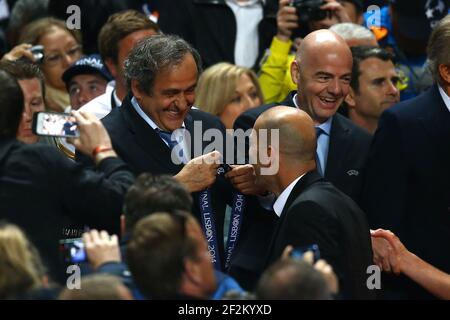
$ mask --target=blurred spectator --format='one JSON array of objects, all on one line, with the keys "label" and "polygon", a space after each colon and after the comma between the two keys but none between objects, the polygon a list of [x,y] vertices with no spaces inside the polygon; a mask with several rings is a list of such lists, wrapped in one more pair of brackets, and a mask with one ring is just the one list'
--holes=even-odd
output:
[{"label": "blurred spectator", "polygon": [[399,71],[403,82],[407,83],[407,88],[401,92],[401,99],[402,101],[416,96],[433,85],[433,80],[428,70],[426,62],[426,45],[432,29],[449,11],[448,1],[442,0],[418,0],[414,1],[400,0],[390,0],[389,5],[382,8],[380,13],[381,17],[380,25],[373,25],[373,12],[367,12],[365,15],[365,25],[371,28],[377,36],[377,39],[381,46],[394,54],[394,60]]},{"label": "blurred spectator", "polygon": [[332,298],[331,292],[325,279],[322,274],[306,261],[289,258],[279,260],[269,267],[262,275],[257,287],[256,292],[257,299],[262,300],[328,300]]},{"label": "blurred spectator", "polygon": [[44,76],[38,66],[27,61],[15,60],[17,61],[0,61],[0,69],[5,71],[12,75],[18,82],[22,90],[24,98],[24,107],[17,134],[17,138],[18,140],[28,144],[32,144],[37,142],[41,139],[32,132],[32,122],[34,114],[45,110],[44,98],[45,92]]},{"label": "blurred spectator", "polygon": [[[133,177],[124,164],[113,151],[108,134],[99,121],[91,115],[74,112],[81,138],[74,140],[74,144],[80,151],[94,159],[98,169],[98,173],[86,170],[67,159],[52,147],[39,144],[26,145],[18,141],[16,137],[24,106],[22,90],[14,77],[0,69],[0,152],[1,174],[0,181],[0,218],[4,218],[24,229],[39,250],[44,260],[50,269],[50,274],[60,280],[62,273],[58,249],[58,240],[68,217],[81,224],[117,232],[119,228],[119,219],[124,193],[133,181]],[[23,201],[25,194],[27,201]]]},{"label": "blurred spectator", "polygon": [[96,97],[105,93],[107,83],[112,80],[112,78],[102,61],[99,55],[95,54],[83,57],[78,60],[63,73],[62,77],[70,97],[70,108],[66,109],[66,112],[72,110],[77,110]]},{"label": "blurred spectator", "polygon": [[376,47],[359,46],[351,48],[353,57],[352,80],[350,84],[351,88],[349,93],[345,99],[345,104],[348,109],[348,115],[351,121],[356,124],[365,129],[373,135],[378,127],[378,121],[383,111],[400,101],[400,92],[397,86],[399,79],[390,54],[382,48]]},{"label": "blurred spectator", "polygon": [[7,299],[14,299],[25,295],[31,290],[39,288],[48,285],[48,279],[45,273],[46,272],[41,260],[38,252],[31,242],[27,238],[23,232],[16,226],[11,224],[2,223],[0,225],[0,300]]},{"label": "blurred spectator", "polygon": [[82,277],[80,285],[80,289],[69,289],[67,288],[62,291],[59,296],[59,300],[132,300],[133,298],[129,291],[122,283],[119,278],[111,275],[99,274],[89,275],[91,276]]},{"label": "blurred spectator", "polygon": [[278,0],[228,0],[224,1],[206,0],[199,1],[191,0],[174,0],[170,1],[161,1],[159,5],[160,17],[158,22],[163,32],[167,34],[177,34],[190,43],[200,52],[205,68],[220,62],[226,62],[250,68],[258,61],[258,57],[269,44],[270,40],[275,33],[275,23],[274,19],[278,6]]},{"label": "blurred spectator", "polygon": [[[62,20],[65,20],[69,18],[71,14],[67,13],[67,8],[73,5],[77,5],[80,9],[80,32],[82,33],[83,49],[86,54],[94,54],[99,52],[98,36],[101,29],[111,15],[127,10],[133,10],[142,11],[145,0],[69,0],[48,0],[48,10],[50,15]],[[155,0],[151,0],[148,2],[152,2]]]},{"label": "blurred spectator", "polygon": [[156,213],[144,218],[137,223],[128,245],[127,256],[130,269],[138,287],[145,296],[154,299],[208,299],[215,290],[217,286],[206,240],[199,224],[192,216],[183,212],[171,213]]},{"label": "blurred spectator", "polygon": [[46,107],[51,110],[59,112],[64,111],[66,107],[70,105],[70,101],[62,75],[67,68],[82,56],[81,38],[79,33],[75,30],[69,30],[64,21],[51,18],[44,18],[35,21],[27,25],[20,36],[19,43],[25,43],[33,45],[44,45],[44,58],[40,67],[44,74],[46,83],[45,94]]},{"label": "blurred spectator", "polygon": [[19,38],[25,26],[35,20],[48,16],[48,6],[49,0],[18,0],[11,9],[11,14],[9,20],[7,29],[7,33],[8,47],[12,48],[18,45]]},{"label": "blurred spectator", "polygon": [[135,47],[137,43],[144,39],[160,33],[158,25],[151,21],[143,14],[132,10],[122,12],[112,15],[101,29],[98,40],[99,49],[101,57],[115,81],[109,84],[105,93],[86,104],[81,110],[91,112],[100,119],[104,117],[108,114],[116,107],[120,107],[127,93],[127,85],[124,76],[124,62],[131,50]]},{"label": "blurred spectator", "polygon": [[[384,111],[373,139],[367,166],[363,201],[362,203],[372,229],[381,228],[394,231],[410,250],[443,272],[450,273],[450,226],[449,219],[450,197],[450,150],[449,146],[450,126],[450,17],[448,14],[432,32],[428,46],[428,58],[435,83],[429,90],[415,98],[399,103]],[[384,297],[410,299],[431,298],[424,290],[405,277],[383,279],[384,288],[389,290]]]},{"label": "blurred spectator", "polygon": [[204,71],[200,77],[196,90],[196,97],[195,104],[202,110],[219,117],[224,125],[226,129],[232,129],[235,119],[243,112],[249,109],[263,104],[263,96],[256,76],[252,70],[227,63],[220,63],[210,67]]}]

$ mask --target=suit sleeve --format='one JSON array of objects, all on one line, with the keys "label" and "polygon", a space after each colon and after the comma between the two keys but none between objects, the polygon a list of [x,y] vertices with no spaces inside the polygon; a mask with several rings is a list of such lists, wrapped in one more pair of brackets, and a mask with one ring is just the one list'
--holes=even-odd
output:
[{"label": "suit sleeve", "polygon": [[405,200],[407,185],[407,163],[404,150],[404,146],[401,127],[397,117],[392,111],[388,110],[382,114],[369,154],[366,175],[363,191],[362,205],[368,216],[369,226],[373,229],[379,228],[390,229],[402,239],[402,226],[405,214]]},{"label": "suit sleeve", "polygon": [[80,164],[74,163],[63,156],[57,156],[55,155],[49,164],[49,169],[50,180],[54,182],[56,193],[68,215],[77,222],[85,224],[92,228],[105,229],[116,234],[119,230],[120,220],[120,215],[122,210],[123,198],[127,190],[134,180],[133,175],[123,161],[118,158],[108,158],[102,161],[99,166],[97,172],[83,168]]}]

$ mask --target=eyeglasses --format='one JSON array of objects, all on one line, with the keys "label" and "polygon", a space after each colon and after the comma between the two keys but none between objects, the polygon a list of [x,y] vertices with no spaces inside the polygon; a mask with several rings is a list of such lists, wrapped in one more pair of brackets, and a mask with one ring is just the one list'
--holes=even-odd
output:
[{"label": "eyeglasses", "polygon": [[65,52],[53,53],[44,56],[43,62],[49,65],[50,66],[54,66],[60,64],[62,64],[64,58],[67,56],[74,60],[78,59],[81,55],[82,51],[82,47],[79,45],[77,45]]}]

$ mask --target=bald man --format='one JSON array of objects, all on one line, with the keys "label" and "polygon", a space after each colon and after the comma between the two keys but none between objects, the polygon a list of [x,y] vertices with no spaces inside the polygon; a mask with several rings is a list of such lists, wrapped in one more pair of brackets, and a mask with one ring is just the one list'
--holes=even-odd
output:
[{"label": "bald man", "polygon": [[[330,263],[339,279],[340,285],[340,296],[345,299],[370,299],[373,295],[366,286],[368,276],[366,272],[368,266],[373,264],[369,228],[364,214],[355,202],[320,176],[316,170],[316,135],[313,121],[308,114],[300,110],[285,106],[277,106],[266,111],[256,120],[249,150],[256,175],[256,183],[275,194],[277,199],[272,207],[279,218],[269,248],[267,266],[278,259],[286,246],[303,247],[317,244],[323,259]],[[279,140],[269,138],[267,143],[261,143],[253,139],[255,135],[260,138],[260,129],[278,130]],[[266,174],[269,166],[280,168],[275,174]],[[258,156],[262,153],[268,155],[269,161],[262,161]]]},{"label": "bald man", "polygon": [[336,112],[348,93],[351,79],[352,61],[352,55],[347,43],[339,36],[330,30],[318,30],[305,37],[291,66],[291,75],[293,80],[297,85],[297,91],[292,91],[283,102],[265,105],[249,110],[241,115],[235,122],[234,129],[251,129],[259,115],[270,108],[280,104],[305,111],[313,119],[318,135],[316,152],[315,156],[318,160],[318,172],[342,191],[358,202],[360,198],[362,186],[362,178],[371,139],[370,134],[358,127]]}]

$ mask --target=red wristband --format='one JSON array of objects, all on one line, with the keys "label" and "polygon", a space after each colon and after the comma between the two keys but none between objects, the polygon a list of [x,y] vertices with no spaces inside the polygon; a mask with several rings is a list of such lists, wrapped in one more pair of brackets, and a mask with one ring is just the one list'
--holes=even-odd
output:
[{"label": "red wristband", "polygon": [[98,154],[106,151],[109,151],[114,150],[110,147],[106,146],[97,146],[92,152],[92,156],[94,157]]}]

